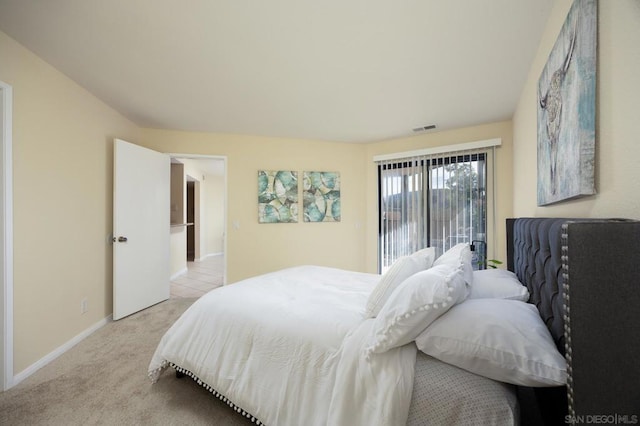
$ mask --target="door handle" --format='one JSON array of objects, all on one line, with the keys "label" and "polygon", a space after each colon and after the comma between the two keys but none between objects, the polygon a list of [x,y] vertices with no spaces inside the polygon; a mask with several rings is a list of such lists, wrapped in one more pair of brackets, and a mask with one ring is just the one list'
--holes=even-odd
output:
[{"label": "door handle", "polygon": [[120,236],[116,239],[117,238],[113,237],[113,242],[126,242],[128,241],[127,237],[121,236]]}]

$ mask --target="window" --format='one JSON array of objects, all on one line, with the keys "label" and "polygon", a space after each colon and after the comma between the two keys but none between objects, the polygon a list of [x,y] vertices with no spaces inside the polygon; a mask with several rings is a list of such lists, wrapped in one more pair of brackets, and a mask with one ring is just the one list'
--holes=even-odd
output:
[{"label": "window", "polygon": [[416,156],[409,158],[384,160],[378,161],[379,195],[379,269],[382,274],[397,259],[425,247],[435,247],[437,256],[462,241],[473,244],[476,249],[474,254],[476,267],[482,263],[479,259],[485,259],[488,209],[487,198],[487,166],[490,150],[485,148],[480,150],[460,151]]}]

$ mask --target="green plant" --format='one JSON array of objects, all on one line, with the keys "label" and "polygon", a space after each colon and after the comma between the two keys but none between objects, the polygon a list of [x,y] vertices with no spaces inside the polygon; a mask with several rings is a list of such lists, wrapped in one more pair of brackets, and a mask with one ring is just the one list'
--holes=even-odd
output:
[{"label": "green plant", "polygon": [[486,268],[497,269],[501,264],[502,266],[503,262],[499,260],[495,259],[489,259],[487,260],[479,260],[478,262],[478,266],[480,269],[484,267]]},{"label": "green plant", "polygon": [[497,269],[499,266],[503,264],[503,262],[499,260],[495,259],[490,259],[486,261],[486,265],[488,268]]}]

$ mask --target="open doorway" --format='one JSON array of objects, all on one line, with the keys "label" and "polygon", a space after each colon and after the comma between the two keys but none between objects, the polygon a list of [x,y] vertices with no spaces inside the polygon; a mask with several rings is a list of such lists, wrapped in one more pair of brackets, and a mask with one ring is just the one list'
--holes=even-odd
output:
[{"label": "open doorway", "polygon": [[198,297],[209,291],[226,283],[226,196],[226,157],[217,157],[170,154],[172,161],[172,181],[171,274],[171,297]]}]

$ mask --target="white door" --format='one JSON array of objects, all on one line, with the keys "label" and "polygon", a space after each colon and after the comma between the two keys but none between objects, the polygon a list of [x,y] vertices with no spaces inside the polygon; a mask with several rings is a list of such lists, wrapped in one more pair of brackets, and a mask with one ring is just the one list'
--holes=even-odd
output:
[{"label": "white door", "polygon": [[113,248],[113,319],[117,320],[169,298],[170,290],[170,156],[117,139],[114,142],[114,209]]}]

